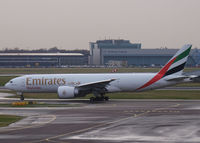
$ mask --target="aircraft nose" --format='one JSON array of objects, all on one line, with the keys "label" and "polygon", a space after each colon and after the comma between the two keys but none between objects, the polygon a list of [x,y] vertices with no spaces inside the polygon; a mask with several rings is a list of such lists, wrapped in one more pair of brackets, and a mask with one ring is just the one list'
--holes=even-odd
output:
[{"label": "aircraft nose", "polygon": [[3,86],[6,88],[9,88],[9,83],[7,83]]}]

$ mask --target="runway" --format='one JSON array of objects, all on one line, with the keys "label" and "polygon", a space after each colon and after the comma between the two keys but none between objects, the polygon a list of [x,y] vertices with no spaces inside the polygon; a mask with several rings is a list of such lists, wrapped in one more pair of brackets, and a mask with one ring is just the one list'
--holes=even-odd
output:
[{"label": "runway", "polygon": [[[151,142],[153,143],[158,142],[182,142],[195,143],[200,141],[200,101],[169,100],[112,100],[108,102],[102,102],[95,104],[89,104],[83,101],[80,107],[64,107],[42,108],[0,108],[0,114],[12,114],[26,116],[28,116],[19,122],[4,128],[0,128],[0,142],[7,143],[13,142],[24,143],[54,142],[63,143],[84,143],[88,142],[95,143],[104,142],[108,143],[119,142],[127,143],[138,142],[142,143]],[[67,100],[65,104],[68,104]],[[75,99],[73,102],[76,103]]]}]

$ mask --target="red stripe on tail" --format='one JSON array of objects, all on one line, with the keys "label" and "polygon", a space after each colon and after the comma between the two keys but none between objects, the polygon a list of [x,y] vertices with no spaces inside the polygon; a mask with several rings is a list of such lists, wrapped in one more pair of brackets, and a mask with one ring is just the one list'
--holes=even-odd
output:
[{"label": "red stripe on tail", "polygon": [[169,62],[161,69],[157,75],[152,78],[152,79],[142,86],[137,89],[138,90],[139,90],[148,86],[154,83],[162,78],[165,74],[173,62],[175,61],[176,57]]}]

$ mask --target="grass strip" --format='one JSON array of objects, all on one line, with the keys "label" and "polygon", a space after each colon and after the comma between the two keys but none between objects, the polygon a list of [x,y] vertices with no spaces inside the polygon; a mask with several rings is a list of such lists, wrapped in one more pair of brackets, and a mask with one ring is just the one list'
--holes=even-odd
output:
[{"label": "grass strip", "polygon": [[52,104],[40,103],[34,104],[30,105],[32,104],[24,105],[20,105],[16,106],[18,105],[14,106],[11,104],[6,104],[2,103],[1,102],[0,107],[15,107],[13,108],[17,107],[18,109],[18,107],[22,108],[29,107],[79,107],[82,105],[80,104]]},{"label": "grass strip", "polygon": [[[108,96],[112,99],[200,99],[200,94],[199,90],[151,90],[153,91],[139,92],[129,92],[111,93],[105,95]],[[58,97],[57,93],[24,93],[24,97],[28,99],[30,98],[37,99],[58,99]],[[85,97],[78,99],[88,99],[93,95],[91,94],[90,94]],[[11,98],[19,98],[19,96],[15,95],[17,96],[8,97]]]},{"label": "grass strip", "polygon": [[112,99],[200,99],[200,92],[197,90],[154,90],[145,92],[127,93],[113,93],[107,95]]},{"label": "grass strip", "polygon": [[0,127],[4,127],[7,126],[12,123],[16,122],[22,119],[24,117],[19,116],[9,115],[0,115]]}]

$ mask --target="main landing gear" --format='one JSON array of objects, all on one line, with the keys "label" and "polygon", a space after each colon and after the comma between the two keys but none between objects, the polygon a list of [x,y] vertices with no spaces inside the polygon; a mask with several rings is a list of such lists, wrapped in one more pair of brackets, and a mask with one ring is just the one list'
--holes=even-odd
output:
[{"label": "main landing gear", "polygon": [[24,97],[22,92],[17,92],[17,96],[18,94],[20,96],[20,100],[23,101],[24,101]]},{"label": "main landing gear", "polygon": [[24,96],[22,95],[20,95],[20,100],[23,101],[24,101]]},{"label": "main landing gear", "polygon": [[90,99],[90,103],[94,103],[96,101],[109,101],[109,97],[107,96],[102,96],[104,95],[100,96],[92,97]]}]

